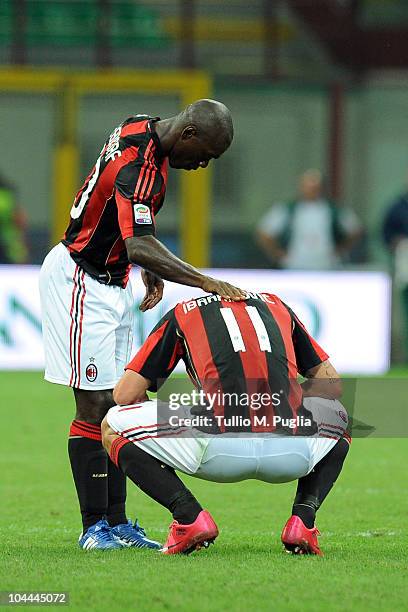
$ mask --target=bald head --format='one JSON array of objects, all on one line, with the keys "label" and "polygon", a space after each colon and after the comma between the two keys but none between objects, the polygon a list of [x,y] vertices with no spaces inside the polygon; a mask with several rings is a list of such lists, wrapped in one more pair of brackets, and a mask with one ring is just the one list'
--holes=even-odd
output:
[{"label": "bald head", "polygon": [[203,139],[207,139],[225,145],[224,151],[231,143],[233,139],[233,124],[231,114],[228,108],[222,103],[215,100],[207,99],[201,99],[188,106],[182,114],[182,118],[186,125],[194,125],[197,130],[197,135]]},{"label": "bald head", "polygon": [[178,115],[170,120],[170,133],[167,140],[172,141],[168,151],[169,162],[172,167],[190,170],[200,167],[206,167],[211,159],[217,158],[227,150],[233,140],[233,124],[231,114],[228,108],[220,102],[209,99],[201,99],[191,104]]}]

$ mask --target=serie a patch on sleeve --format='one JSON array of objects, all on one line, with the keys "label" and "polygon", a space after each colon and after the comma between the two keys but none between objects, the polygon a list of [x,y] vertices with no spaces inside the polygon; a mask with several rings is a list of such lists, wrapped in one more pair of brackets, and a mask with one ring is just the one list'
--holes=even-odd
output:
[{"label": "serie a patch on sleeve", "polygon": [[135,204],[134,207],[135,224],[151,224],[152,222],[152,218],[150,209],[146,205],[140,204]]}]

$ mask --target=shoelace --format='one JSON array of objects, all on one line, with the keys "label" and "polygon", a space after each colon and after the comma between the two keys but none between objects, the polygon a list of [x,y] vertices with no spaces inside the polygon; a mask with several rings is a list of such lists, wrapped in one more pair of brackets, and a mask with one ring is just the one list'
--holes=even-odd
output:
[{"label": "shoelace", "polygon": [[144,538],[146,535],[145,529],[141,527],[138,523],[137,518],[135,522],[133,525],[129,524],[125,525],[124,530],[132,536],[135,534],[133,532],[135,531]]},{"label": "shoelace", "polygon": [[138,524],[138,520],[136,519],[134,524],[133,527],[136,530],[143,536],[146,536],[146,532],[145,529]]},{"label": "shoelace", "polygon": [[110,527],[107,525],[102,525],[95,533],[96,536],[105,542],[111,541],[112,540],[112,536]]}]

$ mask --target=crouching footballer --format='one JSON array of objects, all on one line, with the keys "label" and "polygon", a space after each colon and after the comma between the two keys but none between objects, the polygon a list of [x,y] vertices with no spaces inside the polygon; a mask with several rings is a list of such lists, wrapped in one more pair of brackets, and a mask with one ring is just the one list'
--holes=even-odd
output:
[{"label": "crouching footballer", "polygon": [[[283,529],[281,539],[285,549],[294,554],[321,555],[315,516],[339,475],[349,449],[348,416],[341,402],[341,382],[327,355],[311,336],[292,310],[275,295],[268,293],[250,293],[244,302],[231,302],[212,295],[180,303],[162,318],[131,362],[114,390],[114,399],[117,405],[110,409],[102,424],[103,445],[116,465],[145,493],[169,510],[173,517],[168,538],[162,549],[163,554],[189,553],[214,541],[218,535],[218,529],[211,515],[185,486],[176,471],[203,479],[222,483],[253,479],[276,483],[299,480],[291,514]],[[204,403],[199,410],[184,409],[167,419],[163,419],[163,405],[156,400],[148,400],[147,391],[156,391],[181,359]],[[298,372],[307,379],[302,385],[297,380]]]}]

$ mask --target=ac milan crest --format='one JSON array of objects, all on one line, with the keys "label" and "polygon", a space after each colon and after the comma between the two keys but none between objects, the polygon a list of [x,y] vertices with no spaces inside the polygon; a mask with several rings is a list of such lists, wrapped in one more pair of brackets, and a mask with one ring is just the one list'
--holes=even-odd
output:
[{"label": "ac milan crest", "polygon": [[87,367],[86,368],[86,377],[89,382],[93,382],[97,379],[98,371],[96,365],[93,363],[89,363]]}]

